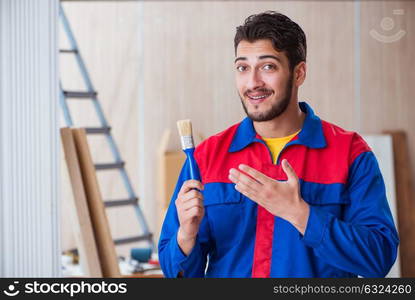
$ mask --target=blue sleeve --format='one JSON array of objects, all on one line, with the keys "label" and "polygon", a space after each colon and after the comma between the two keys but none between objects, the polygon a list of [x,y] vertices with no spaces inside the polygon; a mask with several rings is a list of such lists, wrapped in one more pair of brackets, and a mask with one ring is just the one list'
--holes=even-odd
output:
[{"label": "blue sleeve", "polygon": [[182,185],[186,180],[190,179],[190,175],[188,161],[186,160],[179,177],[168,209],[164,220],[160,236],[158,248],[159,259],[162,270],[166,277],[174,278],[179,276],[179,274],[184,277],[204,277],[207,258],[207,254],[209,249],[209,229],[206,214],[201,223],[198,235],[197,236],[195,245],[190,254],[187,257],[181,250],[177,242],[177,234],[179,227],[179,222],[176,208],[175,201]]},{"label": "blue sleeve", "polygon": [[387,200],[384,182],[376,158],[372,152],[365,152],[357,157],[350,167],[346,193],[350,196],[350,204],[345,208],[344,217],[340,219],[317,206],[310,206],[310,213],[306,229],[303,238],[304,243],[313,248],[317,256],[327,261],[327,263],[345,271],[365,277],[385,277],[395,262],[399,240]]}]

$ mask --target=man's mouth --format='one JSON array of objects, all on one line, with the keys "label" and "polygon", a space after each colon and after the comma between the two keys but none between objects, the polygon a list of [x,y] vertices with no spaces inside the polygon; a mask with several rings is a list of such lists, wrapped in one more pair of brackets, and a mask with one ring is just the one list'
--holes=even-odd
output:
[{"label": "man's mouth", "polygon": [[270,91],[266,91],[268,92],[263,92],[257,93],[259,92],[253,93],[246,93],[246,95],[250,103],[254,105],[257,105],[261,103],[271,96],[274,93]]}]

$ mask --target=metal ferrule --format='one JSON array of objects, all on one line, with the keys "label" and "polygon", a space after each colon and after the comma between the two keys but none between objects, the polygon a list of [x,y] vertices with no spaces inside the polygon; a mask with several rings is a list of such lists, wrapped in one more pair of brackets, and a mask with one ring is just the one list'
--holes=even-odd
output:
[{"label": "metal ferrule", "polygon": [[194,148],[194,146],[193,137],[191,136],[181,136],[181,142],[183,151],[184,150]]}]

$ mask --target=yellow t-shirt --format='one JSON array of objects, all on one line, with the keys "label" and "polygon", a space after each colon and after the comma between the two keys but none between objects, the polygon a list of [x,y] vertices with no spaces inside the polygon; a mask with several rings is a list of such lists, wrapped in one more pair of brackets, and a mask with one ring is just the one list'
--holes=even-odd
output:
[{"label": "yellow t-shirt", "polygon": [[275,164],[279,154],[286,144],[294,137],[298,134],[300,130],[293,134],[285,137],[277,138],[263,138],[263,139],[267,145],[272,155],[273,160],[274,164]]}]

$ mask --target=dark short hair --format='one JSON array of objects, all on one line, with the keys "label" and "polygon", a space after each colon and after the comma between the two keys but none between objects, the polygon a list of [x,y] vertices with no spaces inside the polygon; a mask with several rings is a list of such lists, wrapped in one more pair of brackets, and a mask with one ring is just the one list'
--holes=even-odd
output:
[{"label": "dark short hair", "polygon": [[235,54],[239,43],[243,40],[245,40],[251,43],[258,40],[267,39],[271,41],[275,50],[285,52],[288,58],[291,70],[301,61],[306,61],[306,38],[305,34],[299,25],[283,14],[273,11],[267,11],[262,13],[249,16],[245,21],[243,25],[237,27],[234,40]]}]

